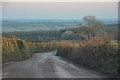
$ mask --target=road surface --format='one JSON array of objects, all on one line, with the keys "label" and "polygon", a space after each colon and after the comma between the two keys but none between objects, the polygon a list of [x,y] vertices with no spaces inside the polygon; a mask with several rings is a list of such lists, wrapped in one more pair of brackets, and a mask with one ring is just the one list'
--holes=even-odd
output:
[{"label": "road surface", "polygon": [[32,56],[33,57],[24,61],[17,62],[4,67],[3,68],[3,78],[103,78],[105,77],[98,74],[100,73],[96,73],[86,69],[82,68],[79,67],[63,59],[58,56],[55,56],[56,52],[57,51],[52,51],[54,52],[38,53],[35,54]]}]

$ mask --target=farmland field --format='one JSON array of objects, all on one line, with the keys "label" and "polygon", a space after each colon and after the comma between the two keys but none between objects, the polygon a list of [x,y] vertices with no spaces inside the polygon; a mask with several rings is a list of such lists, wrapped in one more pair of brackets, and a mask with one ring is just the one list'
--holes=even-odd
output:
[{"label": "farmland field", "polygon": [[3,26],[2,24],[3,28],[3,30],[2,28],[3,32],[7,32],[22,31],[22,32],[29,31],[40,31],[53,30],[67,28],[75,27],[79,27],[78,23],[79,24],[78,22],[23,22],[9,21],[3,21]]}]

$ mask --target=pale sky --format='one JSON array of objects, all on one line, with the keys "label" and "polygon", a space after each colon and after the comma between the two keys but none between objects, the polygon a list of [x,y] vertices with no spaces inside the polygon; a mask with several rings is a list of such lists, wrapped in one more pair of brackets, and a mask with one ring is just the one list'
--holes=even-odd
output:
[{"label": "pale sky", "polygon": [[98,18],[117,18],[118,16],[118,3],[116,2],[3,2],[2,11],[3,17],[2,15],[3,19],[80,19],[85,16],[88,15],[92,15],[97,17]]}]

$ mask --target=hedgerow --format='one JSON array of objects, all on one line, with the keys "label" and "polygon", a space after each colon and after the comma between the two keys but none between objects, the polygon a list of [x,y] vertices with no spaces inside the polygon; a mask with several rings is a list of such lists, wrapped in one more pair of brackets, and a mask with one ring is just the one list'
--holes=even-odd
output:
[{"label": "hedgerow", "polygon": [[[103,39],[105,38],[96,37],[95,39],[92,39],[88,41],[83,41],[79,43],[77,43],[80,46],[74,47],[76,46],[73,46],[75,43],[69,43],[69,45],[66,44],[66,42],[65,42],[60,45],[59,46],[57,55],[61,56],[78,64],[82,65],[91,69],[93,69],[101,72],[104,73],[115,75],[118,75],[118,51],[119,47],[115,45],[112,41],[108,40]],[[72,44],[71,46],[70,44],[71,44]],[[64,46],[65,45],[67,46]]]}]

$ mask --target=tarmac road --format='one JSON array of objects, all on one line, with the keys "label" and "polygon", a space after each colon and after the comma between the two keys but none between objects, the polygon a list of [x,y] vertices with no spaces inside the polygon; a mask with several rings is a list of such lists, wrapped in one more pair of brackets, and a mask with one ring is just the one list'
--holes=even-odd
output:
[{"label": "tarmac road", "polygon": [[56,52],[57,51],[53,51],[51,52],[41,53],[37,53],[32,56],[32,58],[22,61],[11,64],[7,66],[3,67],[3,73],[2,77],[5,78],[105,78],[104,76],[100,75],[100,74],[86,69],[81,67],[79,67],[71,63],[70,62],[63,59],[58,56],[55,56]]}]

